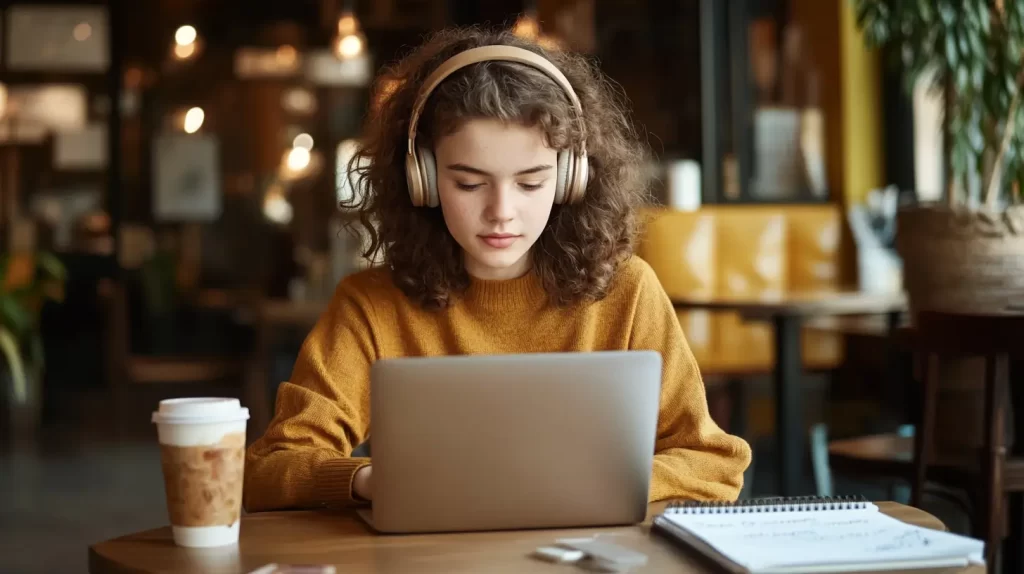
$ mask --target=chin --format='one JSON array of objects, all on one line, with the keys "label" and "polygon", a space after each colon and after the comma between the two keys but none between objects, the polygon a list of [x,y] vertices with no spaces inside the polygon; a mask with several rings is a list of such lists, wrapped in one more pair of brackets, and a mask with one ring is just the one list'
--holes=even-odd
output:
[{"label": "chin", "polygon": [[518,266],[527,253],[503,253],[475,253],[473,258],[482,266],[494,272],[500,272]]}]

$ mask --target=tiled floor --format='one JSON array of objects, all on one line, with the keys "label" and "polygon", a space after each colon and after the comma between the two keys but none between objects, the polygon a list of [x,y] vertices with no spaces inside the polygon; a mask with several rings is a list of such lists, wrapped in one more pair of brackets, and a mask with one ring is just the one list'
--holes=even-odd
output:
[{"label": "tiled floor", "polygon": [[0,573],[86,572],[88,546],[92,543],[140,530],[161,526],[167,522],[158,448],[152,442],[140,439],[122,442],[109,439],[90,438],[63,448],[45,443],[36,449],[22,448],[0,455]]}]

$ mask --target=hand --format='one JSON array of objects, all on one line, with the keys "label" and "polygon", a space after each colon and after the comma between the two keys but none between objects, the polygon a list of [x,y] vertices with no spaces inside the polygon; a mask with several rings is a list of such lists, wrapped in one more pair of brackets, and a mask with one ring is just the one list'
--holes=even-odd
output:
[{"label": "hand", "polygon": [[353,493],[359,498],[368,501],[372,500],[372,466],[366,466],[359,469],[354,476],[353,481]]}]

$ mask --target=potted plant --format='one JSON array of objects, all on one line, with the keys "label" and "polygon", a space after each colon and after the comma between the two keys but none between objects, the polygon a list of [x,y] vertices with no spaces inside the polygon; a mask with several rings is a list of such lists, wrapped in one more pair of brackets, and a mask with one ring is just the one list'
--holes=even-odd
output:
[{"label": "potted plant", "polygon": [[1024,2],[999,0],[854,0],[857,20],[870,47],[885,47],[902,70],[909,90],[927,74],[944,99],[943,138],[946,173],[946,202],[903,208],[897,216],[896,246],[904,264],[904,283],[912,313],[927,308],[976,308],[980,305],[1005,305],[1007,300],[1024,292],[1024,216],[1020,188],[1024,175],[1024,111],[1021,106],[1022,56],[1024,49]]},{"label": "potted plant", "polygon": [[[1024,1],[1009,0],[853,0],[857,19],[869,47],[881,47],[894,58],[906,81],[908,91],[925,79],[943,96],[942,130],[946,178],[945,201],[902,208],[897,215],[895,246],[903,262],[903,278],[911,315],[923,309],[975,309],[1004,305],[1024,294],[1024,207],[1021,203],[1021,184],[1024,179],[1024,116],[1021,100],[1024,41]],[[943,452],[971,450],[980,445],[983,401],[979,361],[943,359],[940,370],[937,416],[945,423],[937,427],[936,448]],[[1007,436],[1013,437],[1012,420],[1007,423]]]},{"label": "potted plant", "polygon": [[44,361],[42,339],[40,329],[40,315],[43,305],[48,301],[62,301],[66,271],[63,265],[54,255],[47,253],[5,253],[0,256],[0,378],[5,384],[6,403],[8,407],[7,419],[15,431],[31,433],[37,427],[41,408],[41,389]]}]

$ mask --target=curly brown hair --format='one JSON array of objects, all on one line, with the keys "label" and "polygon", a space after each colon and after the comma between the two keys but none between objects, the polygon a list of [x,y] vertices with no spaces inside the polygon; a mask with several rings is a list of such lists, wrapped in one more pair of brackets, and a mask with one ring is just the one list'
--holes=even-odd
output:
[{"label": "curly brown hair", "polygon": [[644,172],[649,151],[630,120],[624,95],[589,59],[567,51],[547,50],[506,30],[459,28],[439,32],[380,76],[375,96],[376,105],[368,118],[358,151],[349,166],[358,192],[342,206],[358,211],[360,226],[369,240],[364,256],[390,267],[395,284],[412,300],[427,309],[445,308],[471,284],[464,266],[460,247],[448,231],[440,209],[414,207],[409,197],[405,171],[408,123],[420,85],[443,61],[462,51],[483,45],[510,45],[527,49],[546,57],[568,78],[582,104],[584,119],[582,130],[567,95],[543,72],[518,63],[491,61],[470,65],[452,74],[432,92],[420,120],[417,144],[435,143],[439,137],[452,133],[470,118],[494,118],[542,129],[552,149],[579,149],[585,137],[591,177],[582,203],[554,206],[547,225],[533,247],[533,266],[551,300],[558,305],[603,298],[620,263],[633,253],[637,232],[636,210],[647,199],[648,183]]}]

